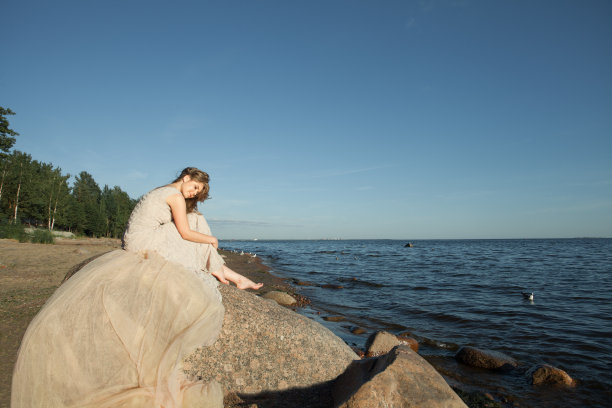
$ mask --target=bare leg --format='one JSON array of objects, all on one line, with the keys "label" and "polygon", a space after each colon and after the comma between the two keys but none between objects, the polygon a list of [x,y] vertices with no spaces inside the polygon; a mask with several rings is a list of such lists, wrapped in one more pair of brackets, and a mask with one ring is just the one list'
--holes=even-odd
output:
[{"label": "bare leg", "polygon": [[225,284],[229,284],[229,282],[226,278],[224,273],[224,269],[223,267],[215,271],[211,272],[211,274],[217,278],[221,283]]},{"label": "bare leg", "polygon": [[[226,266],[222,265],[223,266],[211,272],[211,274],[217,278],[220,282],[228,285],[230,281],[236,284],[239,289],[251,289],[256,290],[262,287],[264,283],[256,283],[232,270]],[[208,245],[210,253],[209,254],[206,266],[208,270],[211,270],[211,260],[212,256],[210,254],[214,254],[218,256],[215,248],[212,247],[212,245]]]},{"label": "bare leg", "polygon": [[[224,278],[236,284],[239,289],[252,289],[256,290],[262,287],[264,283],[256,283],[234,271],[224,265],[222,268],[223,272]],[[215,277],[216,275],[213,273]]]}]

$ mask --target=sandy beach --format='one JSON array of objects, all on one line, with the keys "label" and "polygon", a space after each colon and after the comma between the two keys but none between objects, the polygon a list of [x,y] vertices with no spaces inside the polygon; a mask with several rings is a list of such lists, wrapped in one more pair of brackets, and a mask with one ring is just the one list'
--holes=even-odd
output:
[{"label": "sandy beach", "polygon": [[[54,245],[23,243],[6,239],[0,239],[0,408],[9,407],[12,372],[20,342],[29,323],[50,296],[61,283],[66,274],[91,258],[120,248],[120,240],[112,239],[90,239],[58,239]],[[229,267],[255,281],[264,283],[261,293],[276,289],[292,293],[291,287],[283,280],[269,273],[269,268],[261,263],[259,259],[226,251],[221,251]]]}]

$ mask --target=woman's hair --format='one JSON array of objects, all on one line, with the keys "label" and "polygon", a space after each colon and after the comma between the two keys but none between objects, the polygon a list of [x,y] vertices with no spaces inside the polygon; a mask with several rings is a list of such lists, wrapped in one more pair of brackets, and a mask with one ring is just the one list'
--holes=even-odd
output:
[{"label": "woman's hair", "polygon": [[191,180],[202,183],[203,185],[203,189],[199,194],[192,198],[185,198],[187,214],[191,212],[196,211],[198,202],[202,202],[209,198],[209,176],[207,173],[200,170],[194,167],[188,167],[183,169],[179,176],[172,182],[182,181],[185,176],[189,176]]}]

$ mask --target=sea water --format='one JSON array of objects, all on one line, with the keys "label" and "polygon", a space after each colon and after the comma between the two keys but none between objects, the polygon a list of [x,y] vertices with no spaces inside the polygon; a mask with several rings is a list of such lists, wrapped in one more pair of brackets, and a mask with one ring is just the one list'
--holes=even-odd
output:
[{"label": "sea water", "polygon": [[[420,343],[420,353],[442,372],[451,384],[455,381],[476,389],[489,392],[518,406],[539,407],[610,406],[612,381],[612,239],[529,239],[525,240],[416,240],[407,248],[407,241],[381,240],[222,241],[222,248],[258,254],[274,273],[295,282],[300,293],[312,300],[312,306],[298,311],[325,325],[350,345],[362,348],[369,334],[381,329],[396,333],[410,332]],[[453,357],[458,348],[466,345],[503,352],[519,361],[519,368],[508,374],[468,368],[455,362]],[[575,388],[535,387],[530,384],[527,370],[543,362],[567,371],[578,382]],[[322,318],[332,315],[343,315],[345,320],[333,323]],[[521,292],[534,292],[533,302],[524,298]],[[365,329],[365,334],[352,334],[356,327]]]}]

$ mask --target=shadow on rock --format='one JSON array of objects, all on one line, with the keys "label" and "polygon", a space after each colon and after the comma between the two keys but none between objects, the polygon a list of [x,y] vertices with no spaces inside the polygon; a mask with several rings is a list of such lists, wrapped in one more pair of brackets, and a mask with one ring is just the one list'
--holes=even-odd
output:
[{"label": "shadow on rock", "polygon": [[237,394],[233,393],[226,396],[224,402],[225,407],[234,408],[282,408],[291,407],[314,408],[330,408],[334,406],[331,389],[332,391],[333,381],[317,384],[307,387],[263,392],[255,394]]}]

